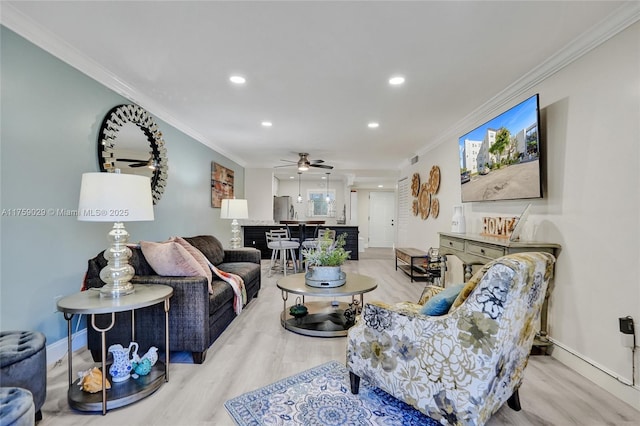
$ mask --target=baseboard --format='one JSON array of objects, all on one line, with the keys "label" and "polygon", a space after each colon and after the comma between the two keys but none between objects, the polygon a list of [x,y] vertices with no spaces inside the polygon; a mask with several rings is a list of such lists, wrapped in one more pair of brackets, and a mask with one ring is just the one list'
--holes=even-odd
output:
[{"label": "baseboard", "polygon": [[631,406],[640,412],[640,387],[628,384],[626,379],[619,380],[615,378],[615,374],[611,372],[605,367],[599,365],[592,361],[584,359],[577,354],[559,344],[555,341],[553,347],[551,356],[560,362],[596,384],[613,395]]},{"label": "baseboard", "polygon": [[[67,355],[68,345],[67,337],[66,337],[46,346],[47,365],[52,365],[54,364]],[[85,349],[87,346],[87,331],[86,328],[77,332],[72,335],[72,353],[80,349]]]}]

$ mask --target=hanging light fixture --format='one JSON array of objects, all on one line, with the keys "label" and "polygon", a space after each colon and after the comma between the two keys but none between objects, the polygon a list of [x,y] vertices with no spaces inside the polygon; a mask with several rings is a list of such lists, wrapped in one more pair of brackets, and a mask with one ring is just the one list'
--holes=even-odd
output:
[{"label": "hanging light fixture", "polygon": [[301,195],[301,176],[302,172],[298,172],[299,182],[299,193],[297,197],[297,203],[302,203],[303,199]]},{"label": "hanging light fixture", "polygon": [[330,173],[328,172],[325,174],[327,175],[326,182],[326,202],[328,203],[330,202],[329,189],[329,177]]}]

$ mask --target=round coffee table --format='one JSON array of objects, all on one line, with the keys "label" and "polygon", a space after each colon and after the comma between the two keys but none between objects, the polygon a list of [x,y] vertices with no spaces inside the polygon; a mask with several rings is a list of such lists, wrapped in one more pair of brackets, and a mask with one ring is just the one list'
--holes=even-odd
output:
[{"label": "round coffee table", "polygon": [[[346,283],[340,287],[326,288],[311,287],[305,284],[305,273],[300,273],[281,278],[276,284],[282,291],[283,309],[281,316],[281,323],[285,329],[304,335],[319,337],[333,337],[346,336],[348,330],[353,324],[356,315],[360,313],[363,303],[363,294],[377,289],[377,284],[372,277],[353,273],[346,273]],[[287,306],[289,294],[300,295],[301,301],[308,309],[307,315],[297,318],[291,315]],[[346,297],[351,296],[351,303],[332,301],[327,302],[317,301],[305,303],[305,296],[310,296],[328,298]],[[360,296],[358,302],[356,295]]]}]

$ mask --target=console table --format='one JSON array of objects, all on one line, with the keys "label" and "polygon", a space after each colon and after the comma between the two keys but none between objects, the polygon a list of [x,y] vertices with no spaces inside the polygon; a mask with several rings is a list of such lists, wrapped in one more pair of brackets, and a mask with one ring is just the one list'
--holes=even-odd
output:
[{"label": "console table", "polygon": [[[135,339],[135,310],[141,308],[157,304],[163,303],[165,312],[165,348],[169,348],[169,322],[168,318],[169,300],[173,293],[173,287],[163,285],[135,284],[135,292],[118,298],[109,298],[101,297],[97,288],[84,291],[64,297],[57,302],[57,310],[64,313],[64,317],[67,321],[68,347],[68,379],[69,383],[68,400],[70,406],[81,411],[101,411],[104,416],[108,409],[116,408],[133,403],[149,395],[159,388],[163,382],[168,381],[169,351],[166,351],[165,362],[157,361],[148,375],[118,383],[113,383],[108,393],[106,387],[106,379],[109,374],[107,368],[106,360],[105,333],[115,325],[115,312],[131,311],[132,319],[132,339]],[[71,320],[75,314],[89,314],[91,326],[101,333],[102,379],[102,393],[94,394],[84,392],[78,387],[80,380],[73,381],[72,362],[72,337]],[[95,325],[95,314],[111,313],[111,324],[102,330]]]},{"label": "console table", "polygon": [[[472,265],[482,265],[505,255],[524,252],[546,252],[558,257],[561,247],[558,243],[510,241],[509,239],[485,236],[477,234],[465,234],[441,232],[439,236],[439,250],[441,255],[453,255],[459,258],[463,263],[465,274],[464,278],[466,282],[472,277]],[[548,300],[553,283],[553,276],[547,290],[541,313],[541,327],[533,346],[544,348],[550,344],[547,337],[547,324]]]}]

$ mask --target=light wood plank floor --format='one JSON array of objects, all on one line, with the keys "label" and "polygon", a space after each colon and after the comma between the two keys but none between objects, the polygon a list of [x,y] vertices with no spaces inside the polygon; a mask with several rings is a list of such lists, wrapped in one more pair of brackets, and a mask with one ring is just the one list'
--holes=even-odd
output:
[{"label": "light wood plank floor", "polygon": [[[345,361],[346,338],[316,338],[303,336],[284,330],[278,319],[283,306],[280,292],[276,287],[277,275],[267,278],[267,263],[263,260],[263,286],[258,299],[253,300],[209,350],[204,364],[171,363],[170,368],[170,381],[150,396],[132,405],[110,411],[106,415],[81,413],[70,409],[67,403],[67,358],[49,368],[47,395],[40,426],[77,425],[169,425],[173,426],[210,425],[234,425],[222,404],[229,399],[330,360]],[[489,425],[626,425],[637,424],[640,413],[550,357],[535,356],[530,358],[520,396],[523,410],[516,412],[505,406],[490,420]],[[418,299],[424,284],[411,282],[401,271],[395,271],[391,249],[368,249],[359,262],[351,261],[344,267],[347,271],[361,273],[376,277],[380,285],[375,291],[365,295],[365,300],[382,300],[390,302]],[[84,350],[74,354],[74,371],[86,370],[94,365],[88,352]]]}]

